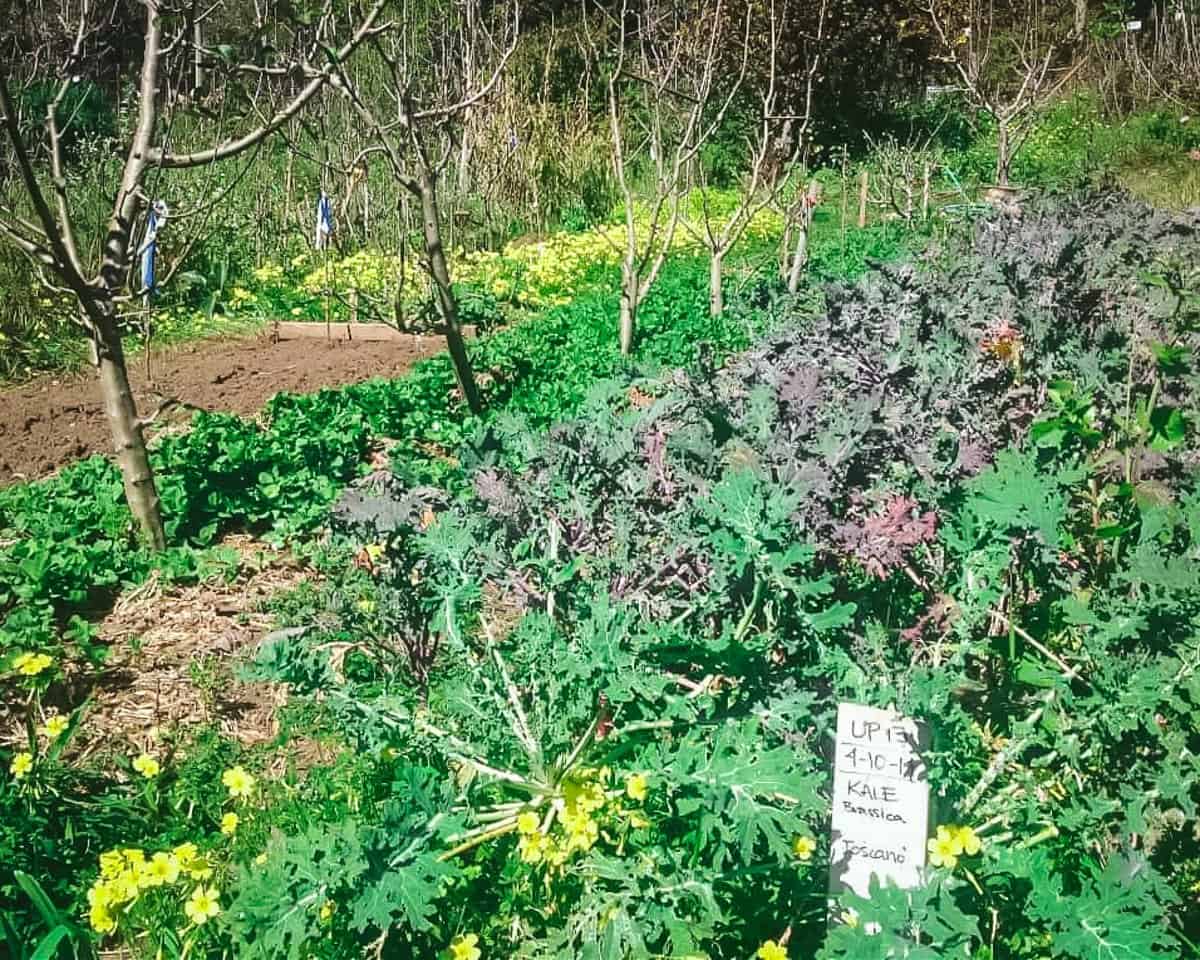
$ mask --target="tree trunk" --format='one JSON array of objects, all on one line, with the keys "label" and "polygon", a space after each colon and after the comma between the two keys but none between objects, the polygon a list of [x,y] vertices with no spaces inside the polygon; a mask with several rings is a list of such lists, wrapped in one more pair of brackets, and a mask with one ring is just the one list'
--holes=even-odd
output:
[{"label": "tree trunk", "polygon": [[996,168],[996,181],[999,186],[1008,186],[1011,162],[1010,149],[1010,133],[1007,119],[999,119],[998,125],[997,163]]},{"label": "tree trunk", "polygon": [[434,176],[428,165],[423,164],[418,184],[422,209],[424,242],[436,291],[439,311],[445,327],[445,335],[457,382],[470,411],[477,415],[483,411],[462,333],[457,304],[453,291],[446,256],[442,242]]},{"label": "tree trunk", "polygon": [[807,260],[808,232],[809,228],[806,216],[798,226],[797,238],[787,282],[787,288],[790,294],[797,294],[803,270]]},{"label": "tree trunk", "polygon": [[126,497],[131,511],[152,547],[157,550],[165,549],[165,534],[161,515],[160,502],[141,427],[129,382],[120,334],[114,317],[107,311],[93,321],[94,362],[98,370],[104,407],[112,434],[116,456],[122,475]]},{"label": "tree trunk", "polygon": [[724,253],[713,252],[710,261],[710,312],[712,317],[719,317],[723,312],[724,306],[722,285],[723,259]]},{"label": "tree trunk", "polygon": [[1082,40],[1086,34],[1087,24],[1088,5],[1087,0],[1075,0],[1074,32],[1077,39]]},{"label": "tree trunk", "polygon": [[197,16],[197,4],[194,0],[190,8],[190,16],[192,32],[193,82],[192,97],[199,98],[205,85],[206,77],[203,62],[203,34],[202,19]]},{"label": "tree trunk", "polygon": [[622,270],[622,281],[619,318],[619,333],[620,351],[623,356],[629,356],[631,352],[635,333],[636,317],[639,301],[639,281],[635,268],[630,264],[624,262]]}]

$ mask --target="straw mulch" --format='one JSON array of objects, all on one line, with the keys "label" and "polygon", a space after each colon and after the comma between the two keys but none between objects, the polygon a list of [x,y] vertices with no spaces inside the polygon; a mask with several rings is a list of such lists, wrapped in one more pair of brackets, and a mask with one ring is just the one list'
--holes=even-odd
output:
[{"label": "straw mulch", "polygon": [[[277,552],[249,536],[235,536],[223,542],[239,554],[239,570],[233,581],[215,580],[189,586],[168,585],[153,577],[121,598],[98,625],[100,638],[109,648],[109,655],[99,670],[84,664],[65,664],[65,677],[48,691],[47,706],[66,712],[86,703],[86,711],[69,751],[74,758],[100,760],[118,754],[150,752],[188,727],[209,725],[249,746],[271,740],[279,732],[274,712],[286,702],[286,689],[282,685],[238,681],[237,665],[252,656],[259,642],[274,626],[272,615],[263,609],[268,598],[303,581],[308,573],[290,554]],[[10,703],[1,722],[5,741],[20,740],[22,705]]]}]

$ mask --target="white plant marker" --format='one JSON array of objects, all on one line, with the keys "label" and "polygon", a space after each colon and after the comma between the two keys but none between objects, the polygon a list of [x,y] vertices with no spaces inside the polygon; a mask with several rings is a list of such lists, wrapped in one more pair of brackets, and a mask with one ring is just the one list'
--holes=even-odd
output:
[{"label": "white plant marker", "polygon": [[918,886],[926,859],[929,813],[929,786],[921,754],[929,742],[924,725],[891,711],[850,703],[840,703],[838,710],[832,813],[830,892],[834,896],[848,889],[866,898],[872,874],[906,888]]}]

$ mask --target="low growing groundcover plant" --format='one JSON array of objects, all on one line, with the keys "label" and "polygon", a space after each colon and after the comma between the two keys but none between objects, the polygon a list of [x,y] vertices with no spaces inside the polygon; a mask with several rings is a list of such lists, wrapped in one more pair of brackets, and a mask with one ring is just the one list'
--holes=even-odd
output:
[{"label": "low growing groundcover plant", "polygon": [[[1200,218],[1159,214],[1118,196],[1081,195],[978,224],[971,241],[828,290],[824,310],[799,309],[729,363],[649,375],[627,369],[591,388],[569,416],[546,429],[537,415],[501,414],[461,440],[455,474],[379,470],[334,497],[320,563],[327,579],[276,598],[278,624],[247,668],[247,677],[289,684],[280,742],[316,736],[338,751],[334,763],[270,774],[271,749],[247,754],[212,733],[133,765],[137,816],[106,829],[73,876],[74,922],[101,941],[154,956],[390,957],[1049,958],[1194,957],[1200,860],[1196,830],[1200,689],[1200,453],[1195,434]],[[925,883],[914,891],[883,887],[827,905],[831,736],[838,700],[895,707],[930,723],[934,821]],[[53,750],[70,729],[44,718],[25,760],[14,756],[4,803],[42,809],[34,794],[66,776]],[[45,669],[22,665],[35,710]]]}]

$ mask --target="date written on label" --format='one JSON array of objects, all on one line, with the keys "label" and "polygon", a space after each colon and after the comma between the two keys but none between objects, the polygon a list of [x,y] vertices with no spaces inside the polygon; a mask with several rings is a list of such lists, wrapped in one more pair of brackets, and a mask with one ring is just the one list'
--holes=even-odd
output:
[{"label": "date written on label", "polygon": [[866,897],[872,874],[907,888],[919,883],[924,859],[928,820],[928,786],[922,755],[925,745],[925,728],[915,720],[890,711],[844,702],[839,706],[834,758],[833,823],[834,840],[831,846],[831,892],[849,888]]}]

